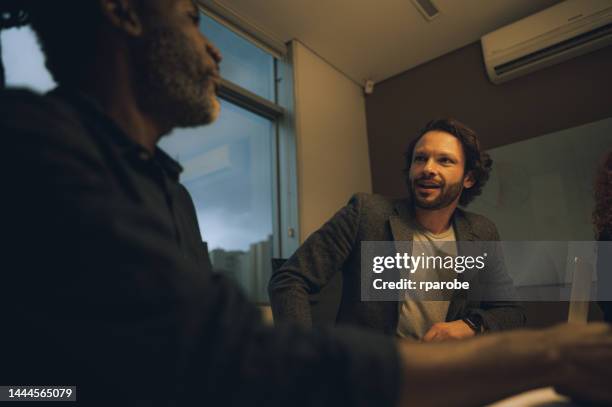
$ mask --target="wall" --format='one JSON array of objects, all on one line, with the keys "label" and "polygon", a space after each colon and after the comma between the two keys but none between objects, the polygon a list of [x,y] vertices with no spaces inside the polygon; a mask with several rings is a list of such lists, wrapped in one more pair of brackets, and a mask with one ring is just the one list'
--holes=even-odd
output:
[{"label": "wall", "polygon": [[319,227],[347,202],[351,195],[356,192],[372,192],[365,114],[365,101],[361,88],[298,41],[293,41],[295,108],[295,120],[297,139],[298,189],[300,229],[300,242]]},{"label": "wall", "polygon": [[608,47],[500,85],[492,85],[486,76],[480,43],[474,43],[435,60],[377,84],[374,94],[367,97],[366,106],[369,144],[374,192],[395,196],[404,195],[404,187],[400,174],[404,164],[399,151],[403,151],[410,140],[426,122],[435,117],[454,117],[466,123],[480,134],[483,146],[488,149],[606,118],[612,116],[612,47]]}]

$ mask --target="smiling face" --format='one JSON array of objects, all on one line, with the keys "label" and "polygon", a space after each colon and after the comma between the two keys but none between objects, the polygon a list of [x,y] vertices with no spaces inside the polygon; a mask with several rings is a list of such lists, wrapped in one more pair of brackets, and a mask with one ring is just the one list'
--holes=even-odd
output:
[{"label": "smiling face", "polygon": [[133,44],[138,67],[142,68],[137,77],[136,85],[140,103],[144,110],[170,128],[192,126],[207,124],[215,120],[219,112],[219,103],[215,94],[220,81],[218,65],[221,59],[220,53],[202,34],[199,27],[200,11],[192,0],[169,0],[157,3],[157,9],[146,22],[144,36]]},{"label": "smiling face", "polygon": [[451,134],[441,131],[429,131],[422,136],[415,146],[409,171],[409,179],[411,191],[415,205],[420,208],[434,210],[457,204],[464,188],[471,188],[474,183],[469,174],[465,174],[465,159],[461,142]]}]

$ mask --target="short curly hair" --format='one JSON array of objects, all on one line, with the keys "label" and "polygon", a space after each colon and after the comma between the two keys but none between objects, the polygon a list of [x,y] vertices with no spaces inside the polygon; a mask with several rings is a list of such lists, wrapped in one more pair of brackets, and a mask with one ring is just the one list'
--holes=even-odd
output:
[{"label": "short curly hair", "polygon": [[419,133],[417,137],[411,141],[404,155],[406,166],[403,171],[406,178],[407,185],[410,186],[409,173],[414,150],[418,142],[427,132],[434,131],[440,131],[448,133],[457,138],[461,143],[465,158],[465,164],[464,169],[465,173],[470,172],[474,181],[474,185],[470,188],[464,189],[459,200],[459,204],[466,207],[477,196],[481,194],[484,186],[489,178],[493,161],[487,153],[481,150],[480,143],[476,132],[457,120],[452,118],[442,118],[430,121]]},{"label": "short curly hair", "polygon": [[596,175],[594,192],[595,204],[595,208],[593,212],[593,221],[595,228],[597,238],[601,239],[605,234],[608,239],[612,238],[612,150],[605,155]]}]

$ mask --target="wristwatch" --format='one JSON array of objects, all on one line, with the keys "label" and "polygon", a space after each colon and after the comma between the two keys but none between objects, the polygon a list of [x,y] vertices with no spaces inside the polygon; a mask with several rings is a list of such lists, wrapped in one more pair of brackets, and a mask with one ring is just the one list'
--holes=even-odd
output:
[{"label": "wristwatch", "polygon": [[475,333],[476,335],[480,334],[484,332],[484,327],[483,320],[481,316],[477,314],[472,314],[467,317],[463,318],[462,317],[462,321],[466,323]]}]

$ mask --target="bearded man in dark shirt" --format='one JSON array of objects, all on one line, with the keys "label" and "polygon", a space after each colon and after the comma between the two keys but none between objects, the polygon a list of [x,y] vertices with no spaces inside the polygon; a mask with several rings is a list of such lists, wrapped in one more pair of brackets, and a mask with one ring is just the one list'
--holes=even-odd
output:
[{"label": "bearded man in dark shirt", "polygon": [[612,364],[612,339],[609,325],[563,326],[544,331],[516,332],[452,344],[413,344],[345,328],[322,332],[306,332],[294,327],[271,328],[263,324],[258,311],[233,284],[212,272],[202,246],[191,199],[178,180],[181,167],[155,145],[174,127],[208,124],[218,115],[219,53],[199,31],[199,9],[191,0],[5,0],[0,5],[2,27],[30,24],[37,33],[58,88],[43,97],[25,90],[7,90],[0,95],[0,126],[5,154],[3,173],[6,246],[0,296],[3,355],[0,367],[0,385],[77,385],[77,400],[84,405],[353,405],[475,405],[539,386],[556,385],[567,393],[595,400],[612,400],[612,391],[607,384]]}]

